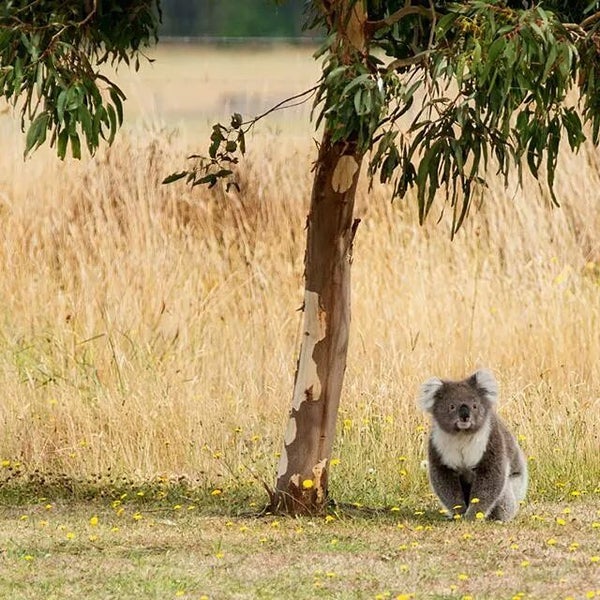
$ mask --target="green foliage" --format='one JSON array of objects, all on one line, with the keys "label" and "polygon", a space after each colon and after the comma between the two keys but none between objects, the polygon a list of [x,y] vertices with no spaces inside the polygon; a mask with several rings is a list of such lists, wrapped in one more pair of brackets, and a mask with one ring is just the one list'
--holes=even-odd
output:
[{"label": "green foliage", "polygon": [[[393,183],[393,195],[400,198],[412,187],[416,188],[421,222],[427,216],[438,188],[444,188],[453,210],[452,234],[456,232],[467,214],[474,190],[482,185],[491,163],[506,179],[514,168],[521,181],[523,164],[536,179],[544,176],[553,199],[557,203],[553,190],[558,155],[563,137],[574,151],[584,142],[586,126],[591,125],[593,143],[598,144],[600,127],[600,79],[600,40],[597,15],[586,16],[597,3],[575,6],[571,2],[566,11],[551,12],[538,5],[526,10],[509,8],[506,2],[471,1],[439,8],[434,12],[410,15],[399,21],[417,18],[422,23],[417,27],[410,25],[417,34],[412,57],[405,53],[409,45],[406,29],[397,23],[383,24],[382,47],[389,52],[390,46],[401,50],[384,72],[389,78],[391,66],[396,82],[386,85],[385,114],[376,133],[363,149],[373,149],[368,173],[373,177],[378,173],[381,181]],[[404,132],[398,128],[398,117],[414,100],[417,88],[421,105]],[[581,25],[566,22],[572,17],[583,18]],[[573,102],[568,101],[571,90],[578,91]],[[347,129],[346,136],[357,135]],[[377,46],[374,37],[371,53]]]},{"label": "green foliage", "polygon": [[123,92],[100,72],[99,67],[104,63],[115,65],[123,62],[138,67],[138,53],[155,38],[160,14],[157,0],[98,0],[83,2],[60,0],[10,0],[0,5],[0,94],[20,109],[22,129],[27,129],[25,155],[40,146],[50,136],[50,145],[55,146],[59,157],[64,158],[70,145],[72,156],[81,158],[82,139],[91,154],[96,150],[102,138],[111,143],[123,119]]},{"label": "green foliage", "polygon": [[187,158],[197,162],[193,168],[174,173],[166,177],[162,183],[168,184],[186,177],[186,182],[192,186],[206,184],[210,188],[216,185],[218,181],[222,179],[227,181],[226,185],[227,191],[232,187],[239,189],[238,184],[231,177],[233,173],[232,166],[238,164],[240,158],[235,154],[245,155],[245,135],[255,122],[244,123],[242,117],[239,113],[233,113],[229,127],[219,124],[215,124],[210,138],[211,142],[207,157],[199,155],[192,155]]}]

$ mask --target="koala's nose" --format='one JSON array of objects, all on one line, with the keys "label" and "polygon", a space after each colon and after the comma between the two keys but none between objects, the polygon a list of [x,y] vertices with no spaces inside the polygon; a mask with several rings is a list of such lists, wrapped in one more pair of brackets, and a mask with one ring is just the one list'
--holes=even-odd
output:
[{"label": "koala's nose", "polygon": [[466,404],[462,404],[459,408],[458,411],[458,415],[461,421],[467,421],[470,417],[470,412],[469,408]]}]

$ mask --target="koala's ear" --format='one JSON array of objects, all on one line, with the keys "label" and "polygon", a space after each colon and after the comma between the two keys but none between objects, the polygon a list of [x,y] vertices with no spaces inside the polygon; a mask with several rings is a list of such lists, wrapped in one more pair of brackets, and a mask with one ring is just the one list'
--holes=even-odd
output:
[{"label": "koala's ear", "polygon": [[487,369],[480,369],[473,374],[469,379],[470,385],[480,390],[491,404],[496,404],[498,400],[498,384],[492,372]]},{"label": "koala's ear", "polygon": [[442,387],[443,383],[439,378],[433,377],[422,384],[420,390],[418,398],[418,404],[421,409],[426,412],[432,412],[435,401],[435,393]]}]

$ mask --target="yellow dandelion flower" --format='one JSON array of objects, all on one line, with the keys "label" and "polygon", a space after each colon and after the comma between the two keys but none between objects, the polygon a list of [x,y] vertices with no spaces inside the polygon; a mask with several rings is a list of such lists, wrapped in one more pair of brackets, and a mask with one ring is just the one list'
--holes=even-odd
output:
[{"label": "yellow dandelion flower", "polygon": [[508,547],[512,550],[517,550],[519,549],[519,545],[517,543],[513,543]]},{"label": "yellow dandelion flower", "polygon": [[325,520],[326,523],[330,523],[334,521],[335,521],[335,517],[332,515],[326,515],[324,520]]},{"label": "yellow dandelion flower", "polygon": [[469,579],[469,575],[465,573],[459,573],[458,576],[458,580],[463,581],[465,581]]},{"label": "yellow dandelion flower", "polygon": [[90,542],[96,542],[98,540],[98,536],[96,535],[90,535],[88,539],[89,539]]},{"label": "yellow dandelion flower", "polygon": [[75,533],[71,532],[67,532],[66,537],[66,539],[71,540],[75,539],[76,536]]},{"label": "yellow dandelion flower", "polygon": [[590,561],[593,563],[599,563],[600,561],[600,556],[596,555],[590,557]]},{"label": "yellow dandelion flower", "polygon": [[29,519],[28,515],[21,515],[20,520],[23,521],[27,521]]},{"label": "yellow dandelion flower", "polygon": [[0,464],[3,468],[7,468],[11,466],[11,461],[6,459],[3,459]]},{"label": "yellow dandelion flower", "polygon": [[579,543],[578,542],[574,542],[570,544],[568,549],[571,553],[572,552],[576,551],[579,547]]},{"label": "yellow dandelion flower", "polygon": [[218,496],[222,494],[222,490],[218,488],[216,488],[212,490],[211,493],[212,496]]},{"label": "yellow dandelion flower", "polygon": [[96,516],[92,516],[89,521],[90,526],[94,527],[98,525],[99,521],[99,518]]},{"label": "yellow dandelion flower", "polygon": [[472,595],[466,594],[468,595],[463,595],[461,598],[461,600],[474,600]]},{"label": "yellow dandelion flower", "polygon": [[332,458],[330,462],[330,465],[333,467],[339,465],[341,461],[340,460],[339,458]]},{"label": "yellow dandelion flower", "polygon": [[280,522],[277,520],[275,520],[271,522],[270,526],[273,528],[279,528],[280,526]]},{"label": "yellow dandelion flower", "polygon": [[521,567],[525,568],[530,566],[530,561],[528,560],[522,560],[520,564]]},{"label": "yellow dandelion flower", "polygon": [[480,502],[480,499],[476,497],[472,498],[471,498],[470,502],[472,503],[470,504],[476,504]]},{"label": "yellow dandelion flower", "polygon": [[414,598],[413,594],[408,594],[402,593],[396,596],[396,600],[412,600],[413,596]]},{"label": "yellow dandelion flower", "polygon": [[596,597],[596,592],[593,590],[589,590],[591,591],[586,592],[585,597],[589,599],[592,599]]},{"label": "yellow dandelion flower", "polygon": [[400,510],[401,509],[397,506],[392,506],[390,509],[391,512],[399,512]]},{"label": "yellow dandelion flower", "polygon": [[142,513],[136,512],[133,516],[132,518],[137,521],[143,519]]},{"label": "yellow dandelion flower", "polygon": [[546,540],[546,544],[550,546],[554,546],[557,544],[557,540],[554,538],[548,538],[550,539]]},{"label": "yellow dandelion flower", "polygon": [[557,517],[556,520],[556,524],[560,526],[562,526],[566,525],[566,521],[562,518],[561,517]]},{"label": "yellow dandelion flower", "polygon": [[479,520],[481,520],[485,519],[485,513],[484,513],[480,511],[476,513],[475,518]]},{"label": "yellow dandelion flower", "polygon": [[473,538],[473,535],[470,533],[465,533],[464,535],[463,533],[462,539],[467,540],[469,540]]},{"label": "yellow dandelion flower", "polygon": [[184,596],[185,592],[184,590],[177,590],[175,594],[176,597],[180,597]]},{"label": "yellow dandelion flower", "polygon": [[244,532],[248,531],[249,528],[245,525],[241,525],[239,528],[239,532],[245,533]]},{"label": "yellow dandelion flower", "polygon": [[400,567],[399,568],[400,572],[405,573],[407,573],[409,570],[409,566],[406,564],[402,564],[398,566]]},{"label": "yellow dandelion flower", "polygon": [[592,529],[600,529],[600,522],[593,522],[592,525]]},{"label": "yellow dandelion flower", "polygon": [[314,481],[311,479],[304,479],[302,483],[302,487],[306,490],[311,489],[314,487]]},{"label": "yellow dandelion flower", "polygon": [[32,555],[28,554],[27,554],[23,556],[23,559],[26,561],[31,561],[35,558]]},{"label": "yellow dandelion flower", "polygon": [[331,572],[326,572],[325,574],[327,578],[335,578],[337,575],[337,573],[330,571]]},{"label": "yellow dandelion flower", "polygon": [[119,532],[120,528],[117,526],[113,526],[110,531],[113,533],[115,533]]},{"label": "yellow dandelion flower", "polygon": [[570,492],[570,495],[573,497],[577,497],[581,496],[581,491],[578,490],[574,490]]},{"label": "yellow dandelion flower", "polygon": [[499,577],[505,576],[504,575],[504,571],[500,569],[499,569],[495,571],[495,575]]},{"label": "yellow dandelion flower", "polygon": [[177,504],[173,506],[173,510],[176,511],[178,511],[182,509],[182,505],[178,504]]},{"label": "yellow dandelion flower", "polygon": [[215,558],[219,559],[223,559],[224,557],[224,553],[221,551],[219,551],[215,553]]},{"label": "yellow dandelion flower", "polygon": [[40,527],[47,527],[49,523],[49,521],[45,520],[40,520],[38,523]]}]

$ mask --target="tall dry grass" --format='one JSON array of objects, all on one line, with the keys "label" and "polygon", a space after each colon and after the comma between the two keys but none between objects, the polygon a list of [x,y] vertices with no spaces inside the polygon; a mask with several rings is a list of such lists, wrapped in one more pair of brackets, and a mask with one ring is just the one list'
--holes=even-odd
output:
[{"label": "tall dry grass", "polygon": [[[157,127],[127,132],[94,160],[60,163],[45,149],[23,165],[21,136],[7,119],[0,123],[6,150],[0,155],[0,295],[0,457],[5,470],[19,462],[27,468],[82,477],[110,471],[137,479],[184,474],[206,485],[235,490],[257,477],[271,483],[291,396],[301,315],[304,232],[314,154],[310,134],[298,139],[258,130],[242,168],[241,195],[159,184],[163,177],[178,167],[197,141]],[[424,228],[417,226],[414,197],[390,205],[388,191],[379,185],[370,193],[364,181],[359,191],[360,224],[354,250],[352,332],[333,474],[334,495],[357,501],[397,502],[400,497],[416,497],[428,488],[421,466],[427,424],[413,402],[419,383],[431,375],[462,377],[480,365],[491,367],[502,383],[502,415],[520,436],[531,461],[533,494],[599,493],[600,479],[600,266],[599,161],[596,151],[585,147],[579,156],[563,156],[557,186],[562,208],[550,208],[546,194],[530,181],[522,192],[494,181],[455,240],[450,242],[446,217],[437,224],[442,198]]]}]

